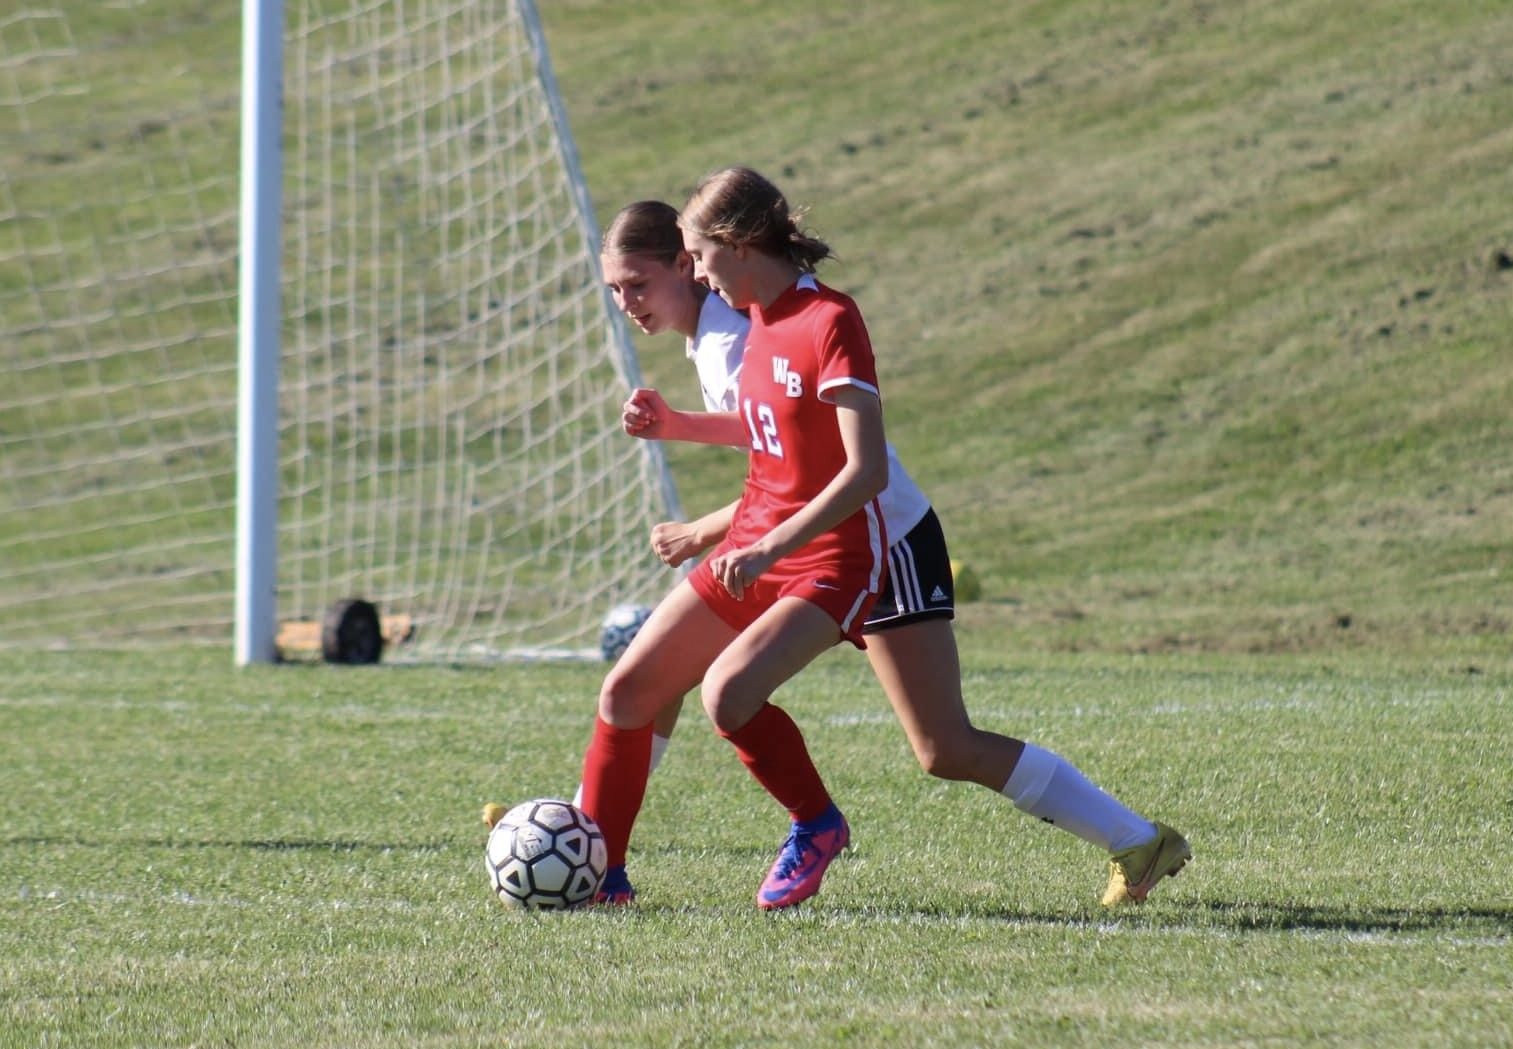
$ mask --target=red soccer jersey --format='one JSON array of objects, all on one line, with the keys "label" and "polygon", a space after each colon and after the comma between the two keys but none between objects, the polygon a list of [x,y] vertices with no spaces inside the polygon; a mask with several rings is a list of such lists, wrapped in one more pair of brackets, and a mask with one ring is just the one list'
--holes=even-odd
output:
[{"label": "red soccer jersey", "polygon": [[[877,394],[876,364],[865,325],[853,299],[805,275],[767,308],[752,307],[752,322],[740,375],[738,408],[748,428],[749,468],[743,494],[726,541],[727,548],[749,545],[815,498],[847,461],[830,392],[848,384]],[[876,499],[838,525],[773,566],[781,574],[793,573],[822,562],[839,562],[880,575],[886,540]]]}]

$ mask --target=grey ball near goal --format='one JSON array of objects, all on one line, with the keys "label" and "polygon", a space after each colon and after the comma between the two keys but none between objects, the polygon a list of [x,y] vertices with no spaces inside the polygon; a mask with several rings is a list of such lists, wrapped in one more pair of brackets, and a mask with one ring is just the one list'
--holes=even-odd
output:
[{"label": "grey ball near goal", "polygon": [[651,614],[651,608],[643,604],[624,603],[613,606],[601,622],[600,641],[600,656],[604,661],[613,663],[622,655]]}]

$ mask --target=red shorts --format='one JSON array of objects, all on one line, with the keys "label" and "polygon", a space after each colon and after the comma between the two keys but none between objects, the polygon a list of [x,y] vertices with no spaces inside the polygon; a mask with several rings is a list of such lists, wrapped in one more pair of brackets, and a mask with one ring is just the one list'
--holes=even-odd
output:
[{"label": "red shorts", "polygon": [[[803,568],[793,573],[784,573],[782,562],[745,588],[743,598],[736,600],[713,575],[707,556],[695,568],[689,577],[690,584],[703,601],[725,622],[738,631],[747,628],[781,598],[791,596],[800,598],[818,607],[836,622],[844,638],[858,648],[866,648],[862,630],[879,592],[869,588],[867,570],[845,570],[850,566],[832,565],[817,569]],[[725,549],[722,543],[713,553]]]}]

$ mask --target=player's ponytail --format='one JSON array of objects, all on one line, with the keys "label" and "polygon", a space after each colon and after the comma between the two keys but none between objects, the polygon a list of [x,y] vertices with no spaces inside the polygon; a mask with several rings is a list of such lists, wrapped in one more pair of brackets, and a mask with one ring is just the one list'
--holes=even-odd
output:
[{"label": "player's ponytail", "polygon": [[800,228],[803,212],[791,213],[787,200],[774,184],[750,168],[729,166],[703,178],[677,219],[681,226],[710,239],[732,245],[744,245],[791,262],[803,272],[812,273],[819,262],[834,255],[829,245]]}]

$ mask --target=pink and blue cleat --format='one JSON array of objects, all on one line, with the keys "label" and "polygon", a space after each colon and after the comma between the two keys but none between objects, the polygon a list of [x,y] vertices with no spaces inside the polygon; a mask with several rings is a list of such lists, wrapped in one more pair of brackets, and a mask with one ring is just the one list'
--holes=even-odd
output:
[{"label": "pink and blue cleat", "polygon": [[772,867],[757,894],[757,906],[766,911],[794,906],[819,892],[823,877],[829,865],[849,844],[849,827],[844,815],[832,804],[823,815],[812,821],[794,823]]},{"label": "pink and blue cleat", "polygon": [[595,906],[625,906],[634,902],[636,894],[623,865],[608,868],[593,901]]}]

